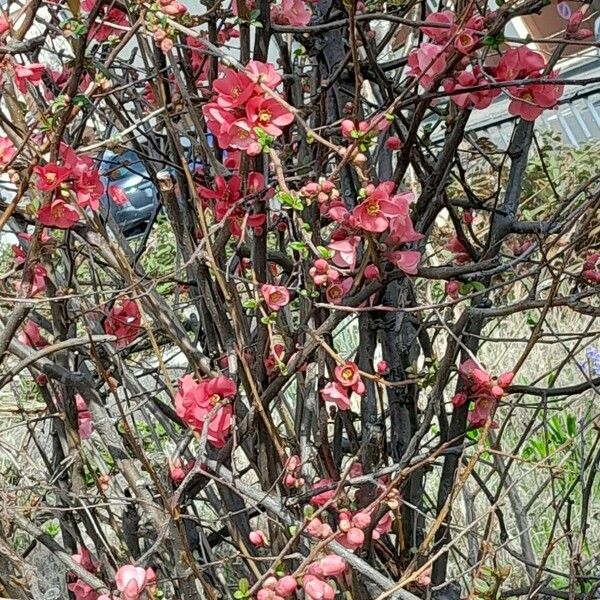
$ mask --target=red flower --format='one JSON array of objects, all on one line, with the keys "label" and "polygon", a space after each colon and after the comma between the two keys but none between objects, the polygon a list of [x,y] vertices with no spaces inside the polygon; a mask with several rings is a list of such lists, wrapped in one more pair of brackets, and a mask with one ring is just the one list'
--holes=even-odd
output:
[{"label": "red flower", "polygon": [[[281,76],[277,73],[272,65],[268,63],[263,63],[259,61],[251,60],[246,66],[246,74],[254,83],[266,85],[268,87],[273,90],[278,86],[281,81]],[[256,93],[263,93],[259,85]]]},{"label": "red flower", "polygon": [[115,576],[115,580],[117,588],[121,593],[123,600],[137,600],[141,594],[145,587],[147,574],[143,568],[130,565],[125,565],[120,567]]},{"label": "red flower", "polygon": [[266,284],[261,284],[261,293],[269,309],[276,311],[285,306],[289,303],[290,299],[289,291],[285,287]]},{"label": "red flower", "polygon": [[89,207],[94,211],[98,210],[100,204],[100,200],[104,192],[104,186],[100,179],[98,170],[95,169],[84,172],[75,183],[75,190],[78,204],[83,208]]},{"label": "red flower", "polygon": [[246,114],[248,121],[252,127],[259,127],[268,134],[276,137],[282,134],[281,128],[290,124],[294,119],[294,115],[290,112],[276,100],[272,98],[253,97],[246,103]]},{"label": "red flower", "polygon": [[449,10],[429,14],[425,20],[425,25],[420,27],[421,32],[428,36],[431,40],[437,44],[444,44],[449,41],[456,31],[455,18],[454,12]]},{"label": "red flower", "polygon": [[50,163],[44,166],[36,166],[33,171],[37,178],[37,189],[43,192],[46,192],[55,190],[66,180],[71,176],[71,171],[67,167],[59,165],[55,163]]},{"label": "red flower", "polygon": [[25,345],[37,349],[47,346],[49,343],[43,336],[39,327],[34,321],[29,320],[22,328],[22,332],[18,336],[18,340]]},{"label": "red flower", "polygon": [[118,348],[126,346],[132,342],[141,332],[141,314],[136,302],[127,298],[116,301],[111,309],[104,325],[105,332],[110,335],[115,335],[117,339],[116,343]]},{"label": "red flower", "polygon": [[214,379],[204,380],[197,384],[192,375],[186,375],[181,379],[178,393],[175,398],[176,413],[194,430],[202,432],[206,420],[210,417],[208,428],[208,441],[217,448],[222,447],[227,439],[231,425],[233,408],[230,403],[222,405],[211,415],[215,407],[224,400],[234,398],[237,392],[236,384],[230,378],[220,375]]},{"label": "red flower", "polygon": [[30,63],[32,64],[24,65],[14,64],[13,67],[15,79],[15,85],[20,92],[24,94],[27,90],[27,82],[30,82],[32,85],[37,86],[41,83],[41,79],[45,68],[42,64],[36,63]]},{"label": "red flower", "polygon": [[213,88],[217,94],[216,99],[217,104],[224,108],[235,108],[245,106],[254,93],[254,86],[252,80],[245,74],[232,69],[225,69],[224,76],[214,81]]},{"label": "red flower", "polygon": [[56,198],[53,202],[47,203],[38,210],[38,219],[41,224],[48,227],[52,227],[62,229],[68,229],[74,225],[79,219],[79,212],[60,198]]}]

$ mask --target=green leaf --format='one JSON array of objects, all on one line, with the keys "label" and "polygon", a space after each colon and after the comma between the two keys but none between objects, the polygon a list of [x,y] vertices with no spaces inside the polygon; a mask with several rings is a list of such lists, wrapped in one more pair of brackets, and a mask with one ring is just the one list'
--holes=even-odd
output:
[{"label": "green leaf", "polygon": [[248,309],[252,309],[256,308],[258,303],[255,299],[249,299],[244,301],[243,300],[242,305],[243,307]]},{"label": "green leaf", "polygon": [[250,588],[248,580],[246,578],[241,578],[237,588],[246,595]]},{"label": "green leaf", "polygon": [[317,250],[322,258],[329,260],[333,257],[333,252],[327,248],[322,246],[317,246]]}]

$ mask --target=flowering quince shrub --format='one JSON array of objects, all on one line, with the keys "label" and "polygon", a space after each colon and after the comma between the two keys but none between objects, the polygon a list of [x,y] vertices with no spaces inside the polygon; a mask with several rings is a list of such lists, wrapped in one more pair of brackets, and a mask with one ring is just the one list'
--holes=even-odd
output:
[{"label": "flowering quince shrub", "polygon": [[[600,255],[598,237],[598,178],[595,171],[545,143],[540,129],[572,91],[593,105],[588,77],[570,77],[570,66],[593,52],[594,10],[584,3],[501,2],[432,3],[323,0],[217,0],[209,5],[171,0],[127,2],[69,1],[10,3],[0,12],[0,160],[1,188],[0,337],[0,534],[0,596],[25,599],[45,593],[46,559],[60,584],[59,597],[80,600],[188,600],[203,599],[302,600],[536,597],[592,598],[597,591],[598,435]],[[512,35],[540,16],[563,26],[548,39]],[[497,147],[480,132],[493,113],[508,143]],[[592,165],[597,146],[585,151]]]}]

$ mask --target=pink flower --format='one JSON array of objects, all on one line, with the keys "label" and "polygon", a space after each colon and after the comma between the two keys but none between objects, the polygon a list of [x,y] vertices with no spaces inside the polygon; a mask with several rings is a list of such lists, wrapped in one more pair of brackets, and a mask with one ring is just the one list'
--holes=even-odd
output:
[{"label": "pink flower", "polygon": [[[557,103],[564,90],[564,85],[551,83],[539,84],[534,83],[523,86],[514,86],[507,88],[512,97],[509,107],[509,113],[514,116],[518,116],[527,121],[533,121],[538,118],[545,109],[554,107]],[[554,71],[549,77],[554,78],[558,75]]]},{"label": "pink flower", "polygon": [[295,591],[298,585],[295,578],[290,575],[285,575],[278,581],[274,591],[280,596],[284,598],[291,596]]},{"label": "pink flower", "polygon": [[55,190],[66,180],[71,176],[70,169],[55,163],[48,163],[47,165],[34,167],[33,171],[37,178],[37,188],[39,191],[46,192]]},{"label": "pink flower", "polygon": [[329,382],[320,392],[323,400],[335,404],[339,410],[346,411],[350,406],[350,402],[347,389],[339,383]]},{"label": "pink flower", "polygon": [[377,373],[382,374],[386,373],[388,369],[388,365],[386,361],[382,360],[377,363],[376,367]]},{"label": "pink flower", "polygon": [[0,165],[4,166],[11,162],[14,157],[16,153],[16,149],[14,145],[11,140],[7,137],[0,137]]},{"label": "pink flower", "polygon": [[218,79],[213,82],[213,87],[217,95],[216,100],[217,104],[224,108],[235,108],[244,106],[254,93],[254,86],[252,81],[246,74],[239,72],[234,69],[225,69],[224,76]]},{"label": "pink flower", "polygon": [[425,587],[429,586],[431,583],[431,568],[427,568],[421,573],[419,575],[417,579],[417,583],[422,586]]},{"label": "pink flower", "polygon": [[[90,36],[98,42],[104,42],[111,36],[119,36],[123,34],[121,27],[128,27],[129,21],[126,13],[117,8],[111,8],[109,11],[105,5],[100,11],[98,18],[102,23],[91,27]],[[84,7],[85,1],[82,6],[86,12],[90,12],[94,6],[95,2],[87,2],[88,9]]]},{"label": "pink flower", "polygon": [[345,364],[336,366],[334,370],[334,375],[337,382],[346,387],[352,387],[359,381],[360,377],[358,366],[353,361],[347,361]]},{"label": "pink flower", "polygon": [[317,565],[318,565],[317,569],[320,577],[335,577],[341,575],[346,571],[347,565],[345,560],[337,555],[333,554],[329,554],[318,561]]},{"label": "pink flower", "polygon": [[425,20],[425,24],[420,27],[421,32],[428,36],[431,40],[437,44],[444,44],[449,41],[456,31],[455,20],[455,16],[453,11],[448,10],[429,14]]},{"label": "pink flower", "polygon": [[175,399],[176,412],[191,428],[199,432],[203,431],[205,421],[210,417],[207,440],[214,446],[218,448],[223,446],[229,434],[231,426],[233,409],[230,403],[223,404],[214,412],[214,408],[225,400],[233,399],[237,393],[237,388],[232,379],[221,375],[213,379],[203,380],[199,383],[195,381],[193,375],[186,375],[180,381],[179,389]]},{"label": "pink flower", "polygon": [[361,204],[354,208],[352,214],[356,220],[358,226],[367,231],[376,233],[380,233],[386,230],[389,225],[389,219],[402,215],[402,207],[391,199],[388,192],[382,184],[373,190]]},{"label": "pink flower", "polygon": [[310,10],[303,0],[282,0],[281,6],[272,5],[271,10],[271,19],[274,23],[284,25],[290,25],[298,27],[303,27],[309,23],[312,15]]},{"label": "pink flower", "polygon": [[47,346],[49,343],[43,336],[37,324],[34,321],[30,320],[22,328],[22,332],[18,336],[18,340],[26,346],[37,349]]},{"label": "pink flower", "polygon": [[472,71],[461,71],[454,80],[448,79],[445,81],[443,86],[445,91],[450,94],[450,99],[461,108],[472,106],[477,109],[485,109],[491,104],[492,100],[501,93],[499,89],[484,89],[461,93],[454,93],[464,89],[484,85],[488,82],[478,66],[475,66]]},{"label": "pink flower", "polygon": [[499,386],[504,389],[508,388],[511,384],[514,378],[515,374],[512,372],[506,372],[504,373],[503,373],[499,376],[497,381]]},{"label": "pink flower", "polygon": [[326,291],[326,297],[328,301],[332,304],[338,304],[342,301],[344,297],[350,290],[353,282],[352,278],[348,277],[338,282],[333,283],[329,285]]},{"label": "pink flower", "polygon": [[38,210],[38,220],[43,226],[63,229],[70,229],[79,219],[79,214],[76,209],[69,205],[61,198],[57,198],[53,201],[45,204]]},{"label": "pink flower", "polygon": [[363,512],[357,512],[352,518],[352,524],[356,527],[363,530],[369,527],[371,523],[371,517],[367,512],[361,511]]},{"label": "pink flower", "polygon": [[304,577],[303,584],[303,589],[308,600],[334,600],[335,595],[335,591],[329,584],[314,576],[309,574]]},{"label": "pink flower", "polygon": [[360,243],[361,239],[359,236],[352,236],[348,238],[332,242],[326,247],[334,252],[332,262],[338,267],[352,270],[355,268],[357,247]]},{"label": "pink flower", "polygon": [[116,344],[119,348],[124,347],[131,343],[141,332],[141,314],[136,302],[127,298],[123,298],[115,303],[109,312],[108,316],[104,324],[104,330],[109,335],[113,335],[117,337]]},{"label": "pink flower", "polygon": [[252,544],[257,547],[263,547],[269,545],[265,533],[261,530],[254,530],[249,533],[249,539]]},{"label": "pink flower", "polygon": [[387,512],[378,522],[374,528],[372,536],[375,541],[390,531],[392,527],[393,521],[392,512]]},{"label": "pink flower", "polygon": [[479,40],[477,36],[472,32],[467,29],[460,32],[456,37],[454,41],[454,46],[461,54],[467,55],[475,48]]},{"label": "pink flower", "polygon": [[[269,63],[263,63],[259,61],[253,60],[246,64],[246,75],[255,83],[265,85],[274,91],[281,81],[281,77],[275,70],[274,66]],[[263,93],[259,85],[256,93]]]},{"label": "pink flower", "polygon": [[256,96],[248,101],[246,105],[246,116],[252,128],[259,127],[268,134],[276,137],[282,134],[282,128],[290,124],[294,119],[294,115],[290,112],[276,100],[272,98],[264,98]]},{"label": "pink flower", "polygon": [[429,43],[422,43],[419,47],[412,50],[408,58],[408,65],[411,71],[410,75],[414,76],[419,78],[420,84],[427,91],[432,85],[436,77],[442,74],[446,69],[446,59],[443,46]]},{"label": "pink flower", "polygon": [[34,86],[40,86],[42,75],[45,68],[42,64],[36,63],[30,63],[32,64],[24,65],[15,64],[13,65],[15,80],[15,84],[17,88],[21,93],[25,94],[27,90],[27,82],[31,83]]},{"label": "pink flower", "polygon": [[118,569],[115,578],[117,588],[122,594],[123,600],[136,600],[138,599],[146,584],[146,579],[147,575],[145,570],[140,567],[136,567],[132,565],[124,565]]},{"label": "pink flower", "polygon": [[261,293],[269,309],[276,311],[285,306],[290,302],[290,294],[286,287],[267,284],[261,284]]},{"label": "pink flower", "polygon": [[400,251],[388,252],[386,255],[389,261],[402,271],[409,275],[416,275],[418,271],[418,266],[420,262],[421,254],[417,251],[406,250],[404,251]]},{"label": "pink flower", "polygon": [[544,58],[541,54],[530,49],[525,46],[519,46],[516,48],[510,48],[503,54],[498,65],[495,69],[494,75],[498,81],[508,81],[528,78],[534,75],[539,75],[546,63]]},{"label": "pink flower", "polygon": [[481,397],[476,400],[474,409],[469,413],[468,418],[469,424],[473,427],[478,428],[484,426],[488,420],[492,416],[496,406],[495,401],[487,397]]}]

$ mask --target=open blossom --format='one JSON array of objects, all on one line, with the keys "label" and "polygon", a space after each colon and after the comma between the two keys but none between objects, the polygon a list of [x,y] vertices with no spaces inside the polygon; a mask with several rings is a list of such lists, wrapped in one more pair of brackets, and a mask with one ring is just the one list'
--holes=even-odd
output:
[{"label": "open blossom", "polygon": [[117,300],[109,312],[108,316],[104,324],[104,329],[106,333],[117,337],[116,343],[118,347],[124,347],[131,343],[141,332],[141,314],[138,306],[136,302],[127,298]]},{"label": "open blossom", "polygon": [[359,236],[350,236],[350,237],[332,242],[326,247],[334,252],[332,259],[333,264],[340,268],[352,270],[355,269],[357,249],[361,239]]},{"label": "open blossom", "polygon": [[384,231],[389,227],[390,219],[402,215],[402,207],[390,197],[390,192],[394,182],[385,182],[376,187],[370,186],[367,189],[367,197],[362,203],[355,207],[352,214],[358,226],[367,231],[375,233],[380,233]]},{"label": "open blossom", "polygon": [[0,137],[0,166],[4,166],[11,162],[14,157],[16,153],[16,149],[12,141],[7,137]]},{"label": "open blossom", "polygon": [[276,311],[285,306],[289,303],[290,299],[289,292],[286,287],[267,284],[261,284],[261,293],[269,309]]},{"label": "open blossom", "polygon": [[330,284],[326,290],[326,297],[328,301],[332,304],[340,304],[344,297],[350,290],[352,286],[353,280],[351,277],[348,277]]},{"label": "open blossom", "polygon": [[124,600],[137,600],[140,596],[146,585],[147,574],[145,569],[131,565],[125,565],[119,568],[115,576],[115,580],[117,588],[121,593]]},{"label": "open blossom", "polygon": [[271,19],[273,23],[283,25],[288,25],[300,27],[307,25],[310,21],[312,14],[304,0],[282,0],[280,5],[275,4],[271,6]]},{"label": "open blossom", "polygon": [[224,69],[223,76],[212,83],[216,93],[215,100],[204,105],[203,112],[209,129],[216,137],[220,148],[225,149],[233,148],[244,151],[250,155],[255,155],[263,151],[258,140],[256,129],[260,129],[274,138],[282,135],[282,128],[290,124],[294,117],[283,105],[270,95],[266,95],[261,86],[276,86],[280,80],[271,65],[253,60],[247,72],[239,72],[234,69]]},{"label": "open blossom", "polygon": [[422,43],[420,46],[412,50],[408,58],[408,65],[410,69],[410,75],[419,78],[420,84],[427,91],[432,85],[434,80],[446,70],[446,58],[444,46],[428,43]]},{"label": "open blossom", "polygon": [[[509,113],[515,116],[519,116],[525,120],[532,121],[539,117],[543,111],[556,105],[564,90],[564,85],[551,83],[537,83],[533,80],[541,77],[546,64],[544,57],[540,54],[524,46],[516,48],[511,48],[504,53],[494,71],[495,78],[500,81],[528,80],[524,85],[509,85],[507,89],[511,99],[509,106]],[[553,80],[558,76],[557,72],[553,72],[546,77]]]},{"label": "open blossom", "polygon": [[42,64],[36,63],[31,63],[27,65],[14,64],[13,67],[16,88],[23,94],[27,92],[27,81],[34,86],[38,86],[41,82],[42,76],[45,68]]},{"label": "open blossom", "polygon": [[385,253],[388,260],[403,272],[409,275],[416,275],[418,272],[418,266],[420,262],[421,255],[419,251],[406,250],[404,251],[397,251]]},{"label": "open blossom", "polygon": [[334,371],[334,375],[337,382],[346,387],[351,387],[356,385],[360,379],[360,376],[358,366],[353,361],[347,361],[345,364],[336,366]]},{"label": "open blossom", "polygon": [[[233,410],[230,402],[224,402],[233,399],[237,393],[237,388],[232,379],[221,375],[215,378],[202,380],[198,383],[191,374],[183,377],[180,381],[179,389],[175,399],[176,412],[191,428],[199,432],[203,431],[205,421],[210,418],[208,426],[208,441],[217,448],[222,447],[225,443],[231,427]],[[215,411],[215,406],[220,405]]]},{"label": "open blossom", "polygon": [[446,10],[433,13],[427,16],[425,20],[425,24],[420,27],[421,32],[429,37],[435,44],[444,44],[448,42],[456,32],[455,16],[454,11]]},{"label": "open blossom", "polygon": [[42,192],[47,192],[55,190],[65,181],[70,177],[70,171],[67,167],[53,163],[48,163],[47,165],[34,167],[33,171],[36,176],[36,188]]},{"label": "open blossom", "polygon": [[77,412],[79,437],[84,440],[89,438],[93,431],[92,417],[85,401],[82,396],[76,394],[75,399]]},{"label": "open blossom", "polygon": [[453,79],[446,79],[443,84],[444,90],[450,94],[450,99],[461,108],[472,107],[478,109],[486,109],[492,102],[501,92],[498,88],[484,89],[461,92],[461,90],[468,88],[473,88],[488,83],[479,66],[475,66],[471,71],[463,70]]},{"label": "open blossom", "polygon": [[350,406],[350,402],[347,388],[340,384],[333,382],[329,382],[321,391],[321,396],[324,401],[332,403],[336,405],[338,409],[343,411],[348,410]]},{"label": "open blossom", "polygon": [[43,205],[38,212],[38,219],[41,224],[48,227],[63,229],[70,229],[79,219],[79,212],[60,198],[56,199]]}]

